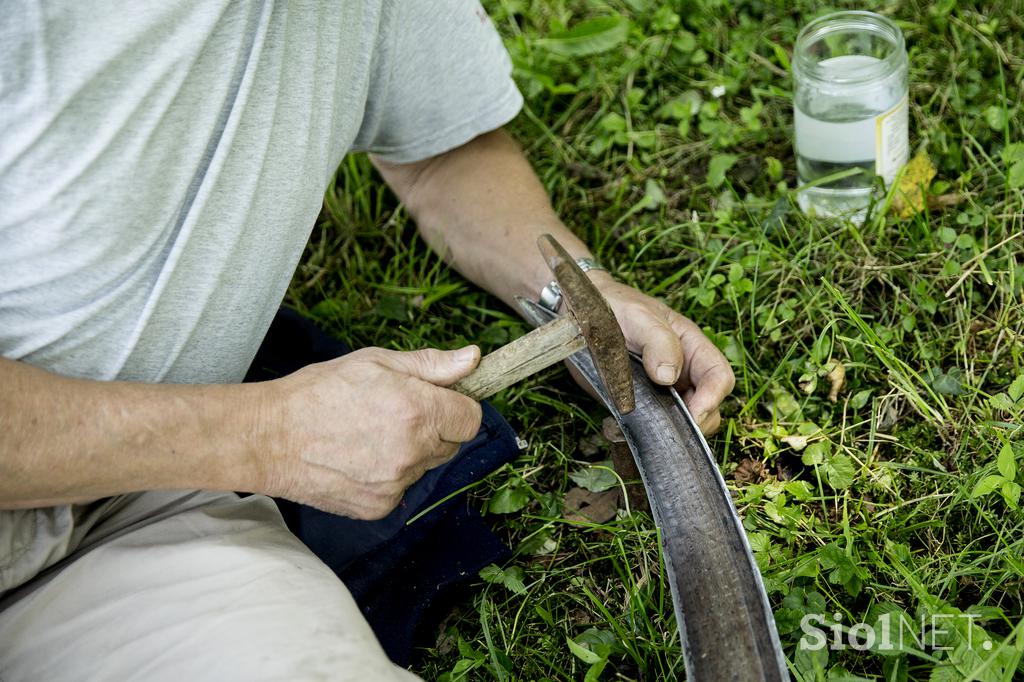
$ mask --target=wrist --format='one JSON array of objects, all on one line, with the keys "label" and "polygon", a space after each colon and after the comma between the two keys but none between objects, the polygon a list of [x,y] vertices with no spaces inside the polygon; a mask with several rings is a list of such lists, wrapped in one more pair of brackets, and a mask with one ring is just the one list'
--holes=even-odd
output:
[{"label": "wrist", "polygon": [[278,487],[275,462],[278,455],[285,450],[283,446],[283,401],[278,380],[231,386],[228,400],[222,402],[223,410],[211,426],[229,439],[221,452],[228,456],[217,456],[211,472],[215,489],[273,495]]},{"label": "wrist", "polygon": [[[576,265],[595,286],[600,289],[615,281],[606,268],[590,256],[574,259]],[[558,281],[552,278],[547,284],[540,288],[537,300],[541,307],[556,313],[562,312],[564,308],[564,296]]]}]

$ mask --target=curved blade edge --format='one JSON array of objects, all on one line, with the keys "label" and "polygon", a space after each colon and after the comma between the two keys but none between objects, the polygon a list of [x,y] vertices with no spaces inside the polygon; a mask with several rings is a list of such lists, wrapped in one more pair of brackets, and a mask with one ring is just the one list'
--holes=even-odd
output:
[{"label": "curved blade edge", "polygon": [[[789,679],[785,659],[763,582],[735,507],[707,443],[676,391],[650,383],[639,360],[633,362],[636,409],[626,415],[620,414],[602,384],[589,353],[583,349],[569,358],[618,421],[640,471],[660,537],[681,639],[688,680],[749,680],[780,681]],[[538,326],[554,318],[552,313],[528,300],[518,301],[528,321]]]}]

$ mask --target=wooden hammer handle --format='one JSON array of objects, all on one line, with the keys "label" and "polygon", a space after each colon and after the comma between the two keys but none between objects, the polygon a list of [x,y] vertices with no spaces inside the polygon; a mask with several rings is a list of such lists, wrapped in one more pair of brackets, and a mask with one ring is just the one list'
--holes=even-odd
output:
[{"label": "wooden hammer handle", "polygon": [[571,317],[561,317],[536,329],[483,357],[474,372],[449,387],[475,400],[482,400],[509,386],[566,358],[586,346],[586,342],[577,323]]}]

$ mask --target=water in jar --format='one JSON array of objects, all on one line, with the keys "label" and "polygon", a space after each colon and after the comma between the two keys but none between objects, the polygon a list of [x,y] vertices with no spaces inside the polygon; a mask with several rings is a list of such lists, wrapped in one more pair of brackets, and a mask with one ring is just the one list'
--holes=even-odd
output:
[{"label": "water in jar", "polygon": [[[799,75],[794,101],[794,123],[798,178],[802,189],[797,195],[799,204],[805,211],[826,216],[842,216],[857,222],[863,220],[876,185],[875,176],[881,176],[886,184],[891,183],[908,157],[906,79],[905,62],[889,69],[881,58],[863,52],[859,54],[841,54],[816,61],[812,78]],[[859,21],[861,13],[848,13],[845,22]],[[869,34],[871,40],[877,41],[878,36]]]}]

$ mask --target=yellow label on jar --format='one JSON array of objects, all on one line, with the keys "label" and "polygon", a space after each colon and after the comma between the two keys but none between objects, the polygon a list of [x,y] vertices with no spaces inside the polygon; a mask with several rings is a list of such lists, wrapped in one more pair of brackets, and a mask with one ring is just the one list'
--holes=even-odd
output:
[{"label": "yellow label on jar", "polygon": [[891,184],[899,170],[907,163],[909,156],[908,113],[908,98],[905,94],[898,104],[875,118],[875,173],[883,178],[887,185]]}]

